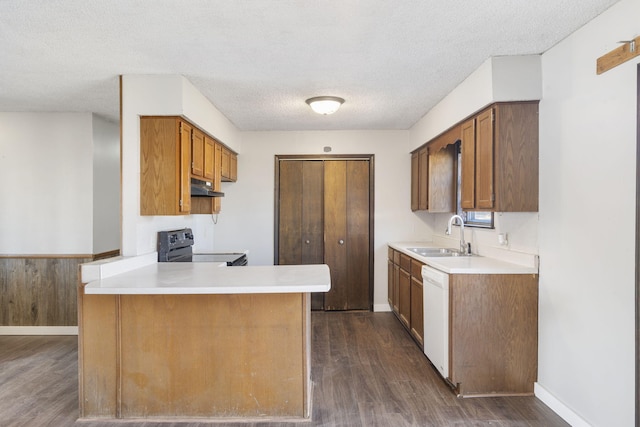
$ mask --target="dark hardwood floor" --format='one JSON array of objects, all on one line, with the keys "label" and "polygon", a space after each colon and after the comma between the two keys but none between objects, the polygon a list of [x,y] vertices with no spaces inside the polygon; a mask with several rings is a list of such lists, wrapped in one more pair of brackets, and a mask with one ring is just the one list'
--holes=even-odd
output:
[{"label": "dark hardwood floor", "polygon": [[[243,424],[257,427],[312,426],[491,426],[537,426],[542,427],[569,426],[535,397],[481,398],[460,399],[455,396],[391,313],[336,313],[312,312],[312,344],[313,416],[311,422],[286,423],[265,421]],[[0,427],[73,426],[93,427],[120,426],[155,427],[193,427],[212,424],[206,421],[174,422],[76,420],[78,415],[77,368],[77,337],[15,336],[0,336]],[[214,423],[219,427],[241,423]]]}]

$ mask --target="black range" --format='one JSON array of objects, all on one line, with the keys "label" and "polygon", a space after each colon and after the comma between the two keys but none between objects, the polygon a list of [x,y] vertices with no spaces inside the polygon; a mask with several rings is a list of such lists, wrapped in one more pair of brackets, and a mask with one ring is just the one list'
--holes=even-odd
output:
[{"label": "black range", "polygon": [[158,232],[157,250],[158,254],[158,262],[214,262],[225,263],[229,266],[245,266],[248,262],[246,253],[222,253],[194,254],[192,248],[194,241],[193,231],[189,228]]}]

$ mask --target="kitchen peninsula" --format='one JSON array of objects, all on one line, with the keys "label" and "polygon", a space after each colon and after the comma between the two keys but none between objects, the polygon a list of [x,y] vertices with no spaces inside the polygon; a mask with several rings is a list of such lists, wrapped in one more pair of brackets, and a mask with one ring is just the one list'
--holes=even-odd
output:
[{"label": "kitchen peninsula", "polygon": [[327,292],[330,288],[329,268],[325,265],[222,267],[214,263],[156,263],[154,254],[86,264],[82,268],[78,295],[79,327],[79,376],[80,418],[151,419],[227,418],[244,420],[259,419],[303,419],[311,417],[310,378],[310,292]]}]

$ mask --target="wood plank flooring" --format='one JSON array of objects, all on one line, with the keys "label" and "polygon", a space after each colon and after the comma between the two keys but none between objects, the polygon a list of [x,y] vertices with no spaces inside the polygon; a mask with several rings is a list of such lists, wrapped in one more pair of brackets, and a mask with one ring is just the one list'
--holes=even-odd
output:
[{"label": "wood plank flooring", "polygon": [[[426,426],[556,427],[569,425],[534,397],[482,398],[459,399],[451,391],[392,314],[363,312],[345,313],[312,312],[312,377],[314,384],[312,421],[292,423],[262,421],[241,424],[258,427],[314,426]],[[0,336],[0,427],[76,426],[91,427],[124,426],[149,427],[193,427],[213,424],[209,421],[191,420],[187,422],[76,420],[78,415],[77,368],[77,337]],[[217,422],[216,426],[237,426],[241,423]]]}]

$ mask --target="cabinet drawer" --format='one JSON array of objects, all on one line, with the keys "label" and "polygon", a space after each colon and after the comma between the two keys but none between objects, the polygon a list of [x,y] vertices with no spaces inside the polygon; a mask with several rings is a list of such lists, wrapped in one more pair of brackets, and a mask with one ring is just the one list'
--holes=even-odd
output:
[{"label": "cabinet drawer", "polygon": [[406,271],[409,272],[411,268],[411,259],[408,255],[401,253],[400,254],[400,267]]},{"label": "cabinet drawer", "polygon": [[422,278],[421,271],[423,265],[425,265],[421,262],[414,259],[411,259],[411,269],[410,267],[411,276],[417,279],[421,282],[422,282]]}]

